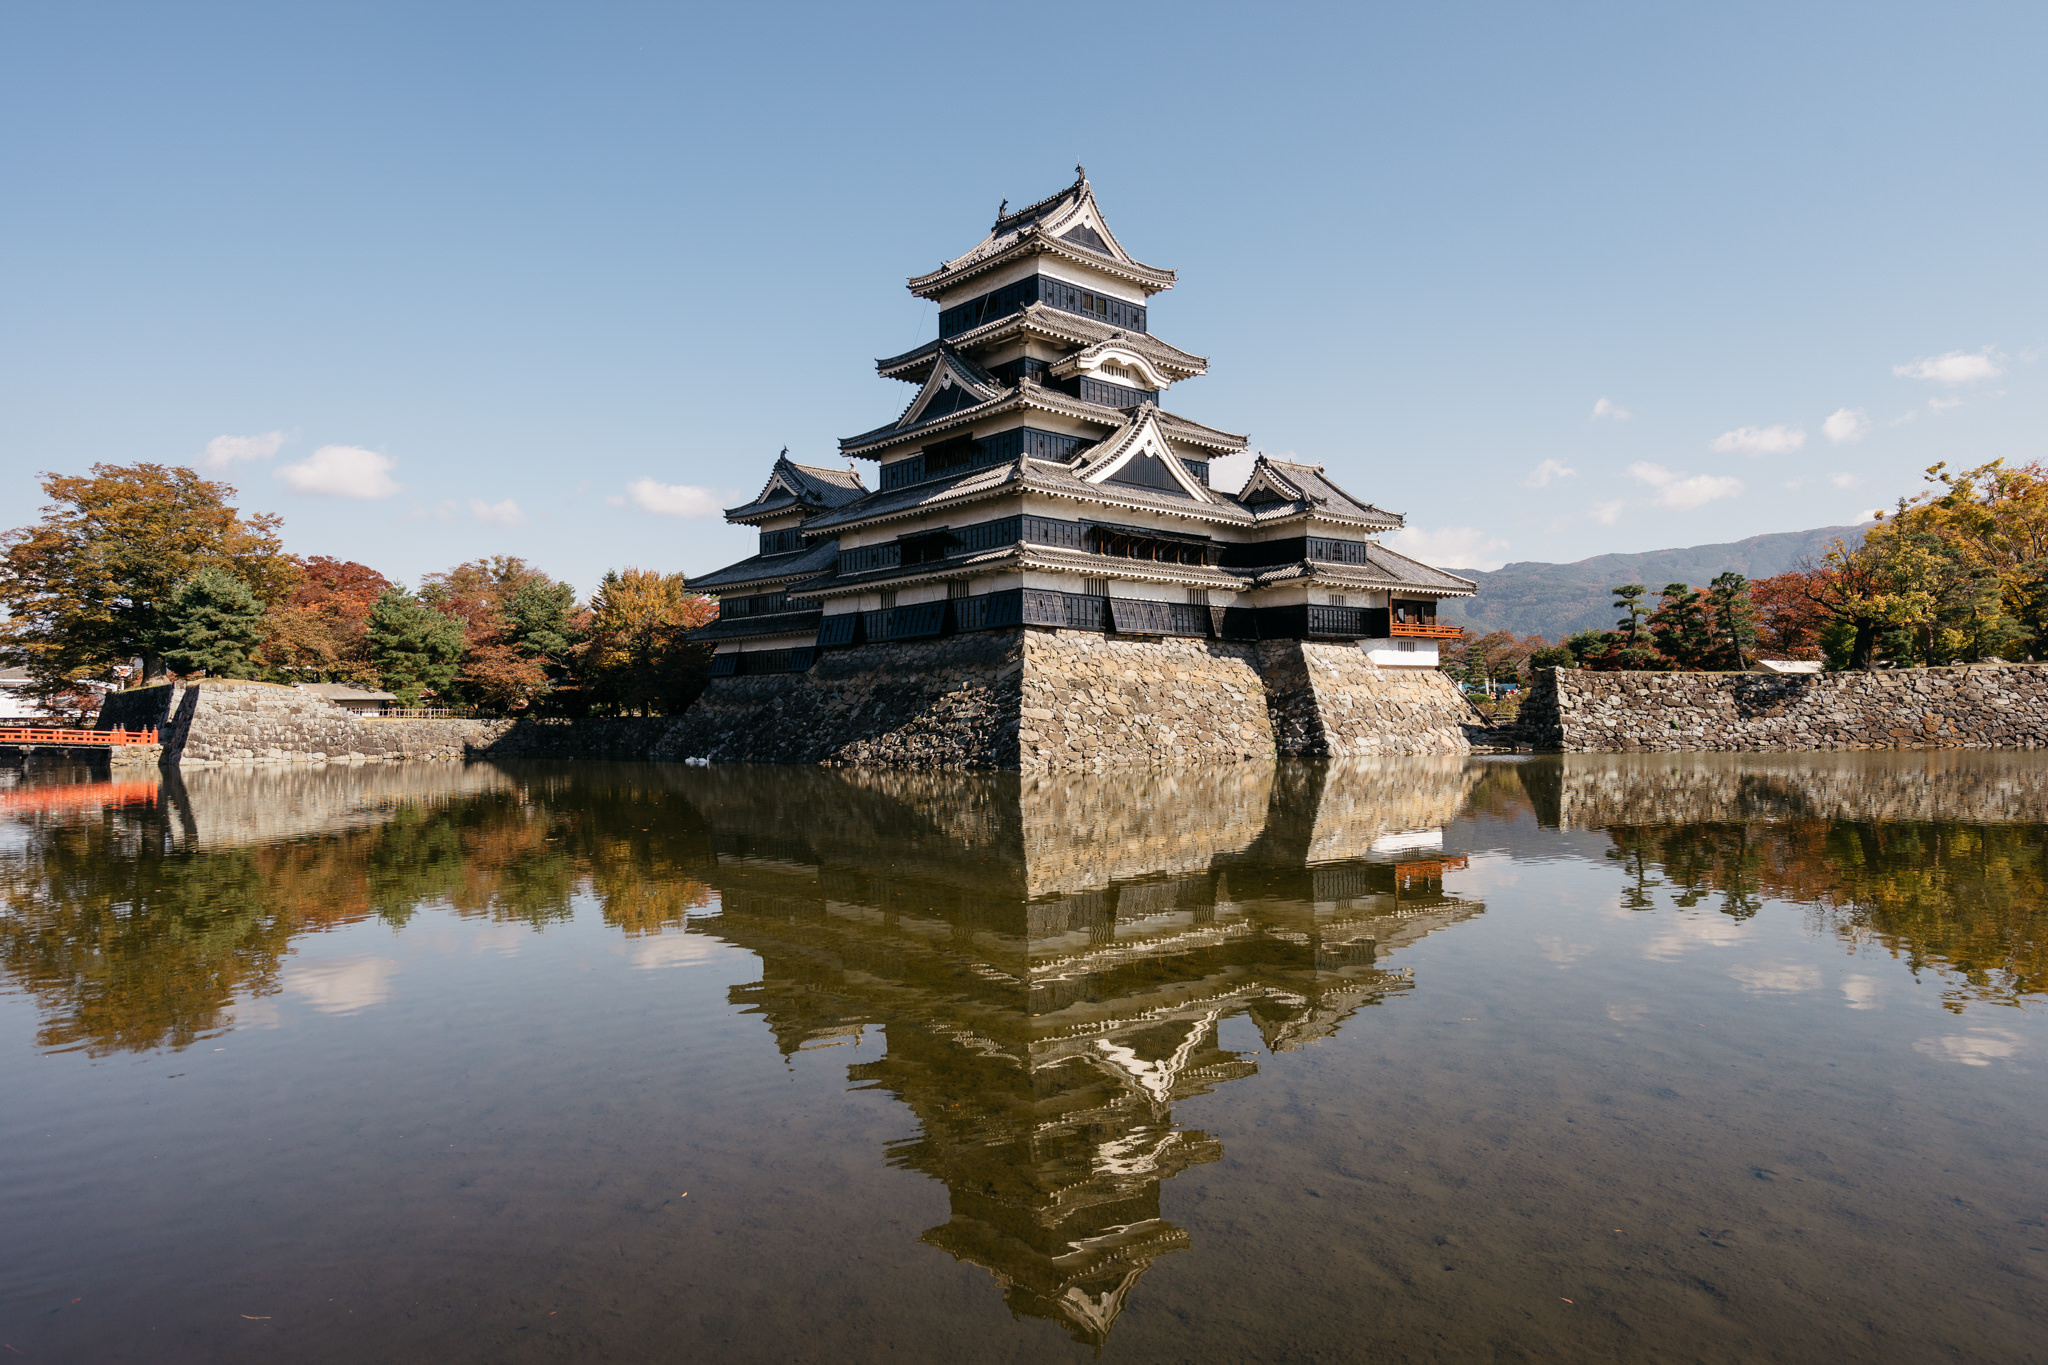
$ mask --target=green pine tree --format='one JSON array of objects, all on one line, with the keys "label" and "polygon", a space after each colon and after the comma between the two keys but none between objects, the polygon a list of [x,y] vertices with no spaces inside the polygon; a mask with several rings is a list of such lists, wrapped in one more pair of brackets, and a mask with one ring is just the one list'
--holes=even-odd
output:
[{"label": "green pine tree", "polygon": [[426,692],[444,693],[456,676],[464,650],[462,623],[427,606],[411,593],[394,588],[381,595],[371,609],[367,630],[369,652],[384,688],[394,694],[403,705],[418,705]]},{"label": "green pine tree", "polygon": [[1705,608],[1706,596],[1686,583],[1670,583],[1661,590],[1658,609],[1651,615],[1650,626],[1657,650],[1680,669],[1699,670],[1711,666],[1714,643]]},{"label": "green pine tree", "polygon": [[1750,582],[1739,572],[1729,571],[1716,576],[1707,592],[1717,663],[1722,667],[1738,672],[1747,669],[1759,636],[1757,615],[1750,596]]},{"label": "green pine tree", "polygon": [[205,568],[181,585],[166,605],[157,637],[157,651],[171,668],[182,674],[204,673],[215,678],[253,678],[259,672],[253,656],[264,635],[264,605],[248,586],[221,568]]},{"label": "green pine tree", "polygon": [[1616,624],[1616,629],[1622,633],[1628,643],[1632,645],[1638,642],[1641,620],[1650,613],[1643,601],[1647,591],[1644,584],[1629,584],[1612,588],[1614,610],[1626,613]]}]

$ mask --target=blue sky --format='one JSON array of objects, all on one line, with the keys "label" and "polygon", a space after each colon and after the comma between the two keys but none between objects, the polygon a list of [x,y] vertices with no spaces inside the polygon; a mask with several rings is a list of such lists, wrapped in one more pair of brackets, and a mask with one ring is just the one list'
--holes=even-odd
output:
[{"label": "blue sky", "polygon": [[612,565],[702,572],[749,552],[752,534],[700,513],[750,496],[777,451],[836,464],[836,439],[886,421],[910,395],[871,364],[934,334],[935,314],[902,281],[979,240],[1002,197],[1021,203],[1064,185],[1081,159],[1123,243],[1183,282],[1154,301],[1153,329],[1214,366],[1170,395],[1171,408],[1304,460],[1411,520],[1403,545],[1454,566],[1576,558],[1847,522],[1915,487],[1926,464],[2041,459],[2048,422],[2048,110],[2040,70],[2048,7],[2024,5],[1097,6],[1085,11],[994,6],[11,5],[0,16],[0,524],[33,519],[38,473],[110,461],[205,462],[285,523],[292,549],[360,559],[404,580],[485,553],[520,554],[586,590]]}]

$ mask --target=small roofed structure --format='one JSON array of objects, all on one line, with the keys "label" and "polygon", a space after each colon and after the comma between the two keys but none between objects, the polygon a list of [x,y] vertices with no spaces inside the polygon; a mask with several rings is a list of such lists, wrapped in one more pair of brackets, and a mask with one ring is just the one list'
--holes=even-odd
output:
[{"label": "small roofed structure", "polygon": [[356,714],[378,714],[398,701],[394,693],[345,683],[296,684],[296,689],[320,697]]}]

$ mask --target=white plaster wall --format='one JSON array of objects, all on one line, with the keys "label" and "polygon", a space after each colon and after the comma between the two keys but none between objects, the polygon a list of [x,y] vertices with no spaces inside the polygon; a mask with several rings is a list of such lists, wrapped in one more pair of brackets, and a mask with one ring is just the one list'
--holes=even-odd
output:
[{"label": "white plaster wall", "polygon": [[1383,667],[1404,667],[1435,668],[1439,662],[1437,641],[1422,639],[1377,639],[1361,641],[1359,646],[1370,662]]}]

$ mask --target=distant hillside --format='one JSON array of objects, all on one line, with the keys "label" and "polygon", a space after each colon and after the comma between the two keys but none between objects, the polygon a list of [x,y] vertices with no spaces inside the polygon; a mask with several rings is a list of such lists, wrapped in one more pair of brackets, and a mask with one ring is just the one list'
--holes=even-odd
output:
[{"label": "distant hillside", "polygon": [[1505,628],[1519,635],[1542,634],[1556,641],[1584,629],[1612,629],[1616,619],[1610,589],[1618,584],[1641,583],[1649,587],[1651,599],[1665,584],[1680,581],[1703,587],[1719,574],[1733,569],[1755,580],[1783,572],[1803,557],[1820,557],[1837,537],[1856,545],[1864,531],[1862,527],[1827,527],[1813,530],[1762,535],[1732,543],[1629,554],[1607,554],[1568,564],[1518,562],[1490,572],[1462,569],[1449,570],[1480,584],[1476,598],[1444,600],[1439,609],[1441,618],[1482,633]]}]

